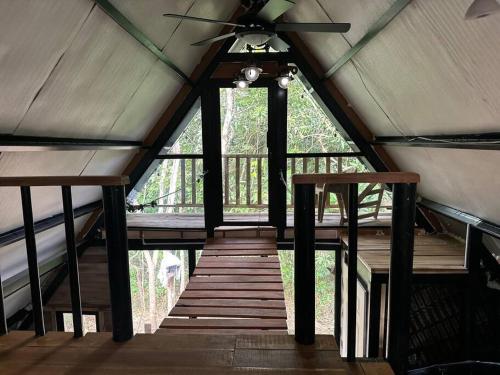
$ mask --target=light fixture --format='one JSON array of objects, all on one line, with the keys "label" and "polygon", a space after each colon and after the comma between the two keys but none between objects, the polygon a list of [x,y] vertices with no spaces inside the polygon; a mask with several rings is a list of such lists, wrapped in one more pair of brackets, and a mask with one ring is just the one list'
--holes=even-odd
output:
[{"label": "light fixture", "polygon": [[484,17],[500,11],[500,0],[474,0],[468,9],[465,15],[466,20],[476,19]]},{"label": "light fixture", "polygon": [[243,74],[239,74],[233,82],[235,84],[236,88],[243,89],[245,89],[249,87],[250,83]]},{"label": "light fixture", "polygon": [[259,76],[262,71],[262,69],[258,67],[254,64],[250,64],[242,70],[242,74],[243,72],[247,81],[253,82],[256,81],[259,77]]},{"label": "light fixture", "polygon": [[247,31],[243,31],[236,34],[236,38],[246,44],[252,46],[259,46],[264,44],[268,42],[274,35],[274,33],[268,31],[262,30],[249,30]]},{"label": "light fixture", "polygon": [[279,87],[286,90],[293,79],[293,77],[288,71],[281,74],[276,79],[276,80],[278,83]]}]

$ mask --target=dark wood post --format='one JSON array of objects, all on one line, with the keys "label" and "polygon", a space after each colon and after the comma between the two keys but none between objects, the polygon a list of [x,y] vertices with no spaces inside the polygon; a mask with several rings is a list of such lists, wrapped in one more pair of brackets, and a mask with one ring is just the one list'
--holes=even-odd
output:
[{"label": "dark wood post", "polygon": [[357,247],[358,225],[358,184],[354,183],[349,185],[348,190],[348,238],[349,242],[348,251],[348,269],[347,282],[348,286],[347,311],[347,361],[355,361],[356,335],[356,321],[357,299]]},{"label": "dark wood post", "polygon": [[41,336],[45,335],[45,331],[40,283],[37,256],[37,252],[33,217],[30,186],[20,186],[23,212],[25,237],[29,274],[32,305],[34,326],[36,335]]},{"label": "dark wood post", "polygon": [[340,347],[341,329],[341,317],[342,295],[342,253],[341,248],[335,252],[335,279],[334,312],[335,316],[334,329],[334,334],[337,345]]},{"label": "dark wood post", "polygon": [[391,255],[389,279],[388,342],[388,360],[397,375],[406,373],[408,365],[410,311],[414,240],[416,184],[396,183],[393,189],[392,231],[391,240]]},{"label": "dark wood post", "polygon": [[188,260],[189,276],[190,278],[193,274],[196,266],[196,249],[189,249],[188,252]]},{"label": "dark wood post", "polygon": [[116,341],[125,341],[133,337],[133,328],[131,298],[129,267],[128,248],[124,186],[103,186],[103,193],[104,213],[106,236],[106,244],[108,256],[108,263],[112,317],[113,339]]},{"label": "dark wood post", "polygon": [[83,337],[82,318],[82,313],[80,289],[78,262],[78,257],[76,245],[74,226],[74,214],[72,204],[71,186],[62,186],[62,197],[64,213],[67,254],[67,261],[71,298],[74,333],[75,337]]},{"label": "dark wood post", "polygon": [[478,289],[478,281],[480,270],[480,252],[482,245],[482,231],[469,224],[467,226],[466,249],[466,254],[465,265],[469,272],[464,290],[464,294],[462,318],[462,333],[463,337],[462,354],[464,360],[473,360],[474,324],[477,300],[475,294]]},{"label": "dark wood post", "polygon": [[8,329],[6,319],[6,315],[5,313],[4,302],[3,287],[1,275],[0,273],[0,336],[2,336],[8,333]]},{"label": "dark wood post", "polygon": [[295,338],[298,343],[308,345],[314,343],[315,339],[315,235],[315,184],[296,184],[295,189],[294,216],[294,255],[295,259],[294,263],[295,299]]}]

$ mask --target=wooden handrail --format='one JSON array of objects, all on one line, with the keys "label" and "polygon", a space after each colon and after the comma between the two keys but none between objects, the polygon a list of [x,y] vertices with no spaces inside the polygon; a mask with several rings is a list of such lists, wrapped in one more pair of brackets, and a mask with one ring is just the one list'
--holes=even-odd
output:
[{"label": "wooden handrail", "polygon": [[419,174],[411,172],[382,172],[378,173],[353,173],[331,174],[296,174],[292,176],[292,184],[343,184],[366,183],[380,183],[384,184],[403,183],[416,183],[420,182],[420,178]]},{"label": "wooden handrail", "polygon": [[0,177],[0,187],[27,186],[121,186],[129,184],[129,176],[27,176],[25,177]]}]

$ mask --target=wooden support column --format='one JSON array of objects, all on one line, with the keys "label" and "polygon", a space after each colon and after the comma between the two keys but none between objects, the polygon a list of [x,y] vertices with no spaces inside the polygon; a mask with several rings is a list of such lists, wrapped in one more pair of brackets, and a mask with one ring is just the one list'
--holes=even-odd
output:
[{"label": "wooden support column", "polygon": [[295,338],[298,343],[308,345],[314,343],[315,339],[315,226],[315,184],[296,184],[295,189],[294,216],[294,226],[295,230],[294,237],[294,247],[295,261],[294,265],[295,299]]},{"label": "wooden support column", "polygon": [[358,224],[358,183],[353,183],[348,185],[348,238],[349,242],[348,253],[348,269],[347,282],[348,286],[347,311],[347,361],[355,361],[356,335],[357,286],[357,246]]},{"label": "wooden support column", "polygon": [[194,271],[196,266],[196,250],[194,249],[189,249],[188,252],[188,263],[189,273],[189,277],[193,276]]},{"label": "wooden support column", "polygon": [[204,89],[201,96],[202,129],[203,147],[203,167],[206,174],[204,178],[203,193],[205,222],[205,226],[207,231],[207,237],[214,237],[214,228],[223,222],[222,180],[221,151],[221,131],[220,108],[220,99],[219,88],[214,85],[207,85]]},{"label": "wooden support column", "polygon": [[393,190],[393,201],[391,247],[391,255],[389,279],[388,342],[388,359],[396,375],[406,374],[408,363],[410,310],[414,244],[416,183],[395,183]]},{"label": "wooden support column", "polygon": [[269,215],[270,223],[277,228],[278,239],[283,239],[286,226],[286,194],[287,194],[285,182],[287,181],[287,161],[286,157],[287,151],[287,90],[283,90],[274,82],[268,86],[268,133],[267,144],[269,156]]},{"label": "wooden support column", "polygon": [[335,279],[334,312],[335,316],[334,327],[334,334],[336,342],[338,347],[340,347],[341,329],[341,317],[342,295],[342,253],[341,249],[335,252]]},{"label": "wooden support column", "polygon": [[30,284],[31,296],[32,304],[33,318],[35,329],[36,336],[45,336],[45,331],[41,292],[37,256],[37,252],[34,225],[31,198],[31,191],[29,186],[20,186],[21,194],[26,245]]},{"label": "wooden support column", "polygon": [[67,261],[71,298],[74,333],[74,337],[83,337],[82,318],[82,313],[80,287],[78,264],[78,257],[75,238],[74,221],[74,214],[72,204],[71,186],[62,186],[62,198],[64,211],[65,229],[67,253]]},{"label": "wooden support column", "polygon": [[133,328],[131,298],[130,283],[128,249],[125,200],[125,191],[124,186],[103,186],[103,192],[104,214],[106,234],[106,243],[108,258],[108,266],[110,286],[110,292],[112,316],[113,339],[116,341],[126,341],[133,337]]}]

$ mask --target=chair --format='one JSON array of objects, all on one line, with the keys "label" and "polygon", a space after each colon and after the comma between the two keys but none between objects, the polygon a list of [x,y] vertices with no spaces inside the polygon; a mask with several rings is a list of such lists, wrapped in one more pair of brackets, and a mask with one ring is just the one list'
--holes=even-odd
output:
[{"label": "chair", "polygon": [[[318,205],[318,222],[323,222],[324,213],[326,205],[329,199],[329,194],[331,193],[335,194],[338,202],[340,215],[340,226],[347,222],[348,218],[348,186],[344,184],[324,184],[320,186],[316,186],[316,194]],[[383,195],[383,188],[375,189],[378,184],[370,184],[358,195],[358,200],[359,208],[365,208],[374,207],[373,212],[368,212],[358,216],[358,219],[362,219],[370,217],[377,219],[380,208]],[[366,197],[378,194],[377,200],[362,203]],[[352,167],[345,170],[343,173],[356,173],[356,168]]]}]

